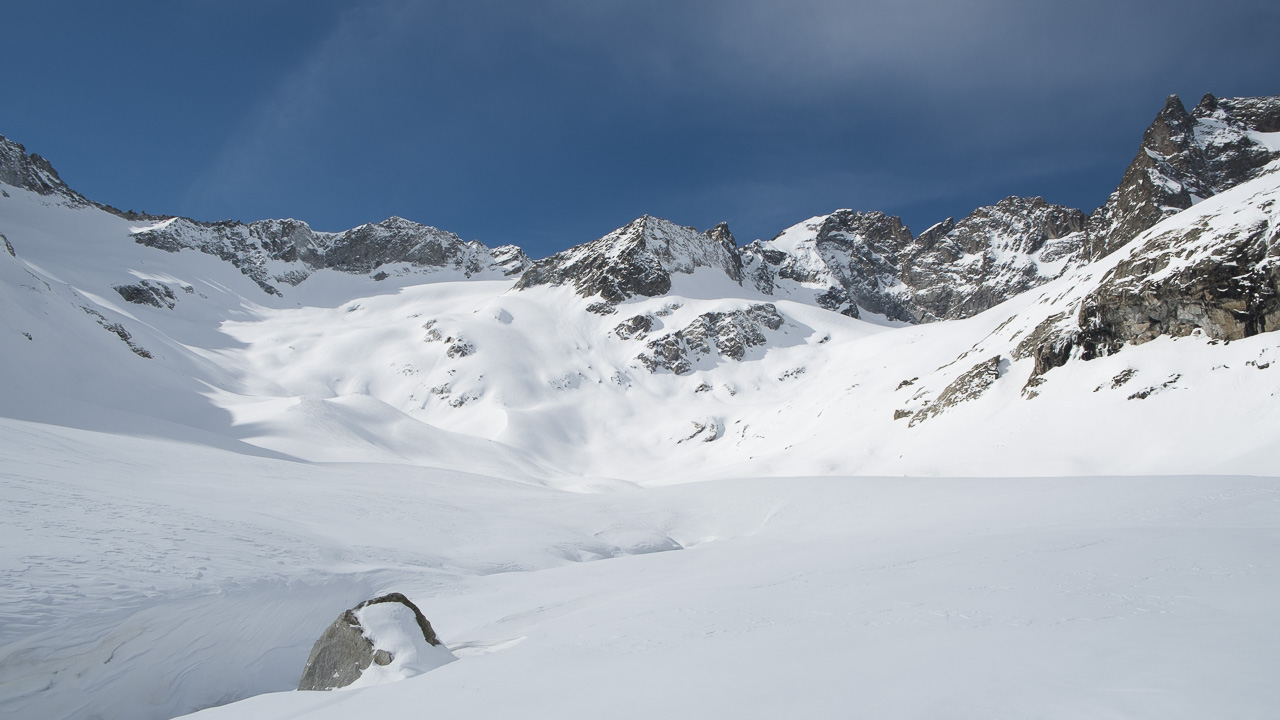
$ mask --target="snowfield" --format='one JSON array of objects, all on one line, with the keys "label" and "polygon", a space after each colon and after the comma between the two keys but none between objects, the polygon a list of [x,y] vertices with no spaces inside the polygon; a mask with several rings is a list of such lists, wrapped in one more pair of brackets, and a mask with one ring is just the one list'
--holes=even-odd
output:
[{"label": "snowfield", "polygon": [[[689,251],[666,294],[601,303],[561,282],[518,289],[502,267],[529,260],[509,248],[472,273],[489,252],[475,242],[454,266],[399,265],[371,276],[321,268],[272,294],[259,285],[269,272],[194,249],[208,228],[182,220],[187,246],[146,246],[175,220],[129,220],[88,204],[5,185],[0,201],[0,519],[0,715],[22,719],[347,718],[367,715],[552,718],[1272,718],[1280,704],[1280,454],[1280,339],[1274,331],[1230,341],[1167,334],[1086,361],[1080,352],[1042,373],[1019,347],[1044,329],[1068,331],[1087,295],[1150,242],[1174,237],[1168,274],[1215,256],[1217,240],[1262,231],[1269,264],[1280,219],[1280,164],[1165,220],[1114,253],[967,319],[904,327],[868,312],[856,320],[807,301],[824,288],[795,281],[775,297],[731,278],[725,247],[694,263],[698,232],[646,217]],[[455,659],[399,637],[403,659],[338,692],[294,692],[313,642],[342,611],[393,590],[418,603]],[[791,249],[807,243],[803,223],[773,245]],[[396,218],[369,233],[417,232]],[[569,254],[589,269],[596,256],[580,248]]]},{"label": "snowfield", "polygon": [[[737,478],[659,488],[573,493],[512,481],[399,465],[319,464],[251,457],[179,443],[4,421],[3,636],[4,707],[9,717],[167,717],[249,697],[196,715],[202,718],[325,718],[434,712],[470,717],[1020,717],[1265,718],[1277,706],[1280,627],[1273,621],[1280,594],[1280,490],[1273,479],[1239,477],[953,478]],[[312,642],[343,608],[392,589],[418,602],[458,661],[400,683],[326,693],[292,693]]]}]

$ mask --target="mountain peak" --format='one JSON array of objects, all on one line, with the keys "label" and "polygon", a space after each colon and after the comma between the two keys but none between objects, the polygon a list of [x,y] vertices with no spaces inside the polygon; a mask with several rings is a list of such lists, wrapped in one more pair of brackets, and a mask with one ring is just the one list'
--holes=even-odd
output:
[{"label": "mountain peak", "polygon": [[1219,98],[1207,93],[1189,114],[1176,95],[1171,95],[1144,134],[1139,152],[1127,168],[1116,191],[1090,219],[1088,256],[1093,260],[1109,254],[1161,220],[1207,198],[1257,176],[1268,162],[1280,156],[1274,145],[1257,135],[1280,131],[1280,97],[1240,98]]},{"label": "mountain peak", "polygon": [[522,289],[538,286],[572,284],[583,297],[601,296],[608,303],[617,303],[635,295],[650,297],[665,294],[671,290],[671,274],[690,274],[701,268],[721,269],[732,281],[740,283],[742,262],[731,234],[724,223],[704,232],[647,214],[594,241],[577,246],[538,261],[522,277],[515,287]]},{"label": "mountain peak", "polygon": [[42,195],[60,194],[69,197],[80,197],[64,183],[55,169],[46,159],[35,153],[28,154],[22,144],[9,140],[0,134],[0,182],[35,192]]}]

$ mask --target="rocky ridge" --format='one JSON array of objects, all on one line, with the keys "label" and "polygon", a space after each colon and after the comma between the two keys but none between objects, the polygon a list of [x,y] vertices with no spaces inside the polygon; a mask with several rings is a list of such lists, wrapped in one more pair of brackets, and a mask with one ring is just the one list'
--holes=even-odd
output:
[{"label": "rocky ridge", "polygon": [[[205,223],[178,217],[158,218],[101,207],[123,217],[158,221],[134,231],[134,242],[170,252],[194,249],[231,263],[268,293],[280,295],[282,286],[299,284],[322,268],[385,279],[391,275],[448,270],[464,276],[516,277],[515,289],[569,285],[582,297],[601,299],[591,307],[602,314],[631,297],[655,297],[671,292],[673,275],[709,268],[764,296],[795,300],[853,317],[869,313],[894,321],[917,323],[969,317],[1111,253],[1164,218],[1253,177],[1280,154],[1280,97],[1219,99],[1207,94],[1189,114],[1177,97],[1172,95],[1143,136],[1142,147],[1105,205],[1090,215],[1037,198],[1012,197],[976,210],[958,221],[949,218],[916,235],[898,218],[878,212],[837,211],[799,223],[774,237],[739,247],[724,222],[705,232],[646,215],[599,239],[533,262],[516,245],[491,249],[448,232],[395,217],[337,233],[318,232],[296,219]],[[64,197],[73,203],[89,202],[67,187],[47,161],[0,137],[0,181],[38,193]],[[126,300],[171,308],[175,289],[134,285],[116,287]]]},{"label": "rocky ridge", "polygon": [[1080,211],[1047,203],[1043,199],[1010,197],[995,205],[980,208],[958,222],[949,218],[914,237],[896,216],[842,210],[798,224],[769,241],[755,241],[743,249],[745,274],[764,294],[773,294],[788,281],[821,287],[815,303],[857,318],[860,308],[899,321],[915,323],[967,317],[994,306],[1019,293],[1059,276],[1078,259],[1087,215]]},{"label": "rocky ridge", "polygon": [[[724,223],[703,233],[645,216],[602,238],[535,263],[516,287],[571,284],[585,297],[599,296],[614,304],[634,295],[655,296],[670,290],[670,274],[704,266],[721,267],[730,278],[765,295],[797,300],[857,318],[867,311],[894,321],[917,323],[970,317],[1113,252],[1164,218],[1254,177],[1280,152],[1280,120],[1280,97],[1219,99],[1207,94],[1190,114],[1173,95],[1145,132],[1141,149],[1106,204],[1091,214],[1035,198],[1010,197],[976,210],[958,221],[950,218],[916,235],[898,218],[879,212],[837,211],[799,223],[767,241],[758,240],[738,249]],[[666,242],[666,233],[678,227],[680,240],[675,247]]]},{"label": "rocky ridge", "polygon": [[720,269],[734,282],[741,282],[742,260],[733,237],[724,223],[701,234],[694,228],[681,226],[666,220],[645,215],[595,241],[574,247],[533,263],[516,284],[518,290],[544,285],[572,285],[581,297],[599,297],[613,305],[634,296],[654,297],[670,292],[672,273],[691,273],[700,268]]},{"label": "rocky ridge", "polygon": [[0,182],[44,195],[60,194],[69,197],[79,198],[80,196],[69,188],[61,179],[58,173],[46,159],[35,153],[28,154],[23,145],[0,136]]},{"label": "rocky ridge", "polygon": [[510,276],[522,273],[530,261],[520,248],[510,245],[491,249],[476,241],[462,241],[456,234],[394,216],[380,223],[363,225],[337,233],[315,231],[305,222],[291,219],[259,221],[247,224],[231,221],[204,223],[175,217],[134,231],[133,240],[138,243],[169,252],[191,249],[209,254],[231,263],[268,293],[280,295],[277,284],[298,285],[317,270],[330,269],[353,274],[372,274],[375,280],[385,279],[391,272],[404,273],[449,269],[469,277],[479,274]]}]

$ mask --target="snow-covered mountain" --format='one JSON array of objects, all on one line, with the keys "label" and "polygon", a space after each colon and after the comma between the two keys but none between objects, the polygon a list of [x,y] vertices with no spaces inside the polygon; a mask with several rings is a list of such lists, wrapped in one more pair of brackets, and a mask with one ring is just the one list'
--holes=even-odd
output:
[{"label": "snow-covered mountain", "polygon": [[[823,544],[856,531],[819,506],[858,507],[857,491],[791,477],[881,476],[1004,477],[1219,474],[1275,476],[1280,309],[1280,98],[1206,98],[1190,113],[1171,97],[1108,203],[1091,214],[1032,198],[1009,198],[917,233],[881,212],[840,209],[740,247],[725,223],[703,232],[647,215],[595,240],[535,261],[514,245],[495,248],[399,218],[329,234],[296,220],[215,223],[121,211],[80,196],[43,159],[0,137],[0,373],[11,380],[0,402],[8,495],[24,505],[9,534],[6,607],[0,643],[0,707],[26,717],[84,717],[97,702],[104,717],[165,717],[276,688],[295,669],[266,670],[250,648],[233,649],[183,618],[217,609],[208,592],[234,595],[229,617],[265,606],[255,631],[290,659],[315,639],[286,628],[285,608],[322,622],[407,572],[459,622],[479,616],[456,593],[518,590],[534,610],[491,599],[477,605],[503,615],[472,624],[475,656],[521,640],[484,634],[571,602],[488,574],[545,572],[593,558],[640,555],[756,536],[783,507],[792,487],[825,530],[794,522],[779,538]],[[72,557],[115,533],[115,517],[140,538],[138,551],[177,574],[154,579],[144,565],[102,554],[103,576],[82,589]],[[140,673],[175,660],[169,695],[142,711]],[[77,526],[56,510],[68,497],[112,509]],[[1089,493],[1062,492],[1084,527],[1111,527],[1092,512]],[[183,519],[151,527],[147,493],[156,493]],[[886,488],[885,506],[908,517],[922,497]],[[226,690],[199,679],[193,670],[216,659]],[[51,526],[60,534],[49,554],[36,551],[30,538]],[[180,489],[153,479],[186,474],[180,457],[200,464]],[[1016,490],[974,480],[1000,506]],[[1076,528],[1053,542],[1085,547],[1090,534]],[[280,559],[269,582],[255,559],[260,551]],[[951,523],[949,509],[925,512],[920,526]],[[928,554],[968,537],[962,522]],[[1013,534],[1027,529],[1004,516],[982,515]],[[105,603],[120,606],[124,624],[94,613]],[[1238,520],[1254,528],[1264,513],[1240,506]],[[763,567],[776,576],[796,559],[780,555]],[[520,528],[506,541],[486,529],[504,522]],[[864,558],[882,569],[897,562],[877,549]],[[194,640],[181,648],[163,639],[177,628]],[[234,540],[211,539],[223,523],[238,528]],[[745,478],[772,478],[738,499]],[[994,588],[1002,572],[974,560]],[[184,524],[205,534],[187,551]],[[428,488],[432,505],[414,505],[418,485]],[[667,486],[723,479],[696,491]],[[593,575],[573,586],[598,596]],[[316,592],[340,608],[302,600]],[[1124,517],[1156,522],[1127,505]],[[961,505],[965,493],[934,488]],[[1165,556],[1133,548],[1134,559]]]},{"label": "snow-covered mountain", "polygon": [[[137,403],[156,406],[138,413],[314,461],[353,458],[438,463],[438,444],[421,438],[451,433],[500,448],[516,467],[535,463],[544,477],[616,478],[653,483],[693,469],[704,475],[818,473],[1032,474],[1158,471],[1197,466],[1190,439],[1231,432],[1214,414],[1188,410],[1224,397],[1217,375],[1239,375],[1237,409],[1267,405],[1259,391],[1275,325],[1273,161],[1275,99],[1207,99],[1189,116],[1173,98],[1146,134],[1138,162],[1162,147],[1185,186],[1212,198],[1155,223],[1117,250],[1091,262],[1098,216],[1141,225],[1150,205],[1109,203],[1093,217],[1037,199],[1009,198],[915,235],[896,218],[875,212],[835,211],[740,248],[724,223],[704,233],[647,215],[601,238],[534,262],[512,246],[495,249],[399,218],[338,233],[319,233],[294,220],[212,224],[123,213],[95,205],[66,188],[48,163],[8,142],[3,222],[12,308],[7,372],[30,379],[10,416],[47,418],[53,400],[97,405],[108,416]],[[1121,428],[1160,426],[1176,416],[1180,448],[1118,453],[1105,448],[1125,442]],[[1178,392],[1159,402],[1112,402],[1094,390],[1121,372]],[[1261,446],[1227,444],[1238,472],[1270,471]],[[81,348],[116,341],[112,362]],[[1068,383],[1049,369],[1082,362]],[[1072,386],[1051,394],[1044,384],[1057,376]],[[1116,197],[1131,197],[1132,166]],[[445,464],[464,468],[465,452]],[[1208,343],[1247,340],[1229,349]]]}]

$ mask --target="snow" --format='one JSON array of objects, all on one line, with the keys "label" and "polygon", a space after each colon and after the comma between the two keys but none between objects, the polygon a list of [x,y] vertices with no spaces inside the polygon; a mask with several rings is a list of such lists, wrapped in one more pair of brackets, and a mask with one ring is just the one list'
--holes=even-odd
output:
[{"label": "snow", "polygon": [[807,220],[789,227],[777,236],[763,244],[768,248],[778,250],[794,256],[817,259],[817,252],[814,247],[817,233],[830,215],[822,215],[813,217]]},{"label": "snow", "polygon": [[1251,131],[1246,133],[1248,138],[1254,142],[1263,146],[1271,152],[1280,152],[1280,132],[1261,132]]},{"label": "snow", "polygon": [[[164,717],[252,695],[249,699],[195,715],[202,718],[320,718],[420,711],[478,717],[652,716],[845,717],[852,706],[874,717],[1205,717],[1260,717],[1280,699],[1272,679],[1280,636],[1270,618],[1280,593],[1280,487],[1267,478],[1167,477],[1025,479],[741,478],[656,488],[570,493],[454,472],[389,465],[321,465],[252,457],[177,443],[3,421],[5,524],[4,634],[5,710],[12,717]],[[314,638],[344,608],[391,589],[417,601],[459,660],[403,681],[334,694],[292,692]]]},{"label": "snow", "polygon": [[436,669],[457,659],[445,646],[432,646],[423,637],[416,623],[416,617],[410,608],[398,602],[371,604],[354,612],[364,631],[364,636],[371,641],[375,649],[388,651],[392,657],[388,664],[380,665],[375,662],[365,669],[357,680],[343,689],[356,689],[400,681]]},{"label": "snow", "polygon": [[[10,379],[0,403],[0,715],[39,718],[319,718],[377,714],[548,717],[1264,717],[1279,703],[1280,628],[1271,620],[1280,597],[1280,462],[1275,455],[1280,346],[1273,332],[1229,343],[1166,336],[1106,357],[1056,368],[1027,400],[1031,360],[1011,361],[1015,346],[1048,317],[1071,312],[1116,264],[1162,234],[1204,225],[1178,263],[1209,253],[1213,237],[1272,222],[1280,172],[1272,172],[1166,220],[1120,251],[967,320],[913,326],[849,319],[788,295],[769,297],[733,282],[715,263],[693,262],[662,298],[633,297],[601,317],[570,286],[512,290],[513,278],[396,274],[382,281],[325,270],[270,296],[230,264],[193,250],[169,253],[132,242],[138,223],[9,188],[0,201],[0,228],[17,254],[0,253],[0,373]],[[367,607],[370,635],[398,656],[344,693],[293,693],[312,642],[341,611],[388,591],[403,592],[421,606],[449,650],[420,647]],[[740,361],[708,356],[690,374],[649,373],[637,359],[648,340],[685,328],[701,314],[737,310],[773,302],[785,323]],[[968,370],[1000,354],[1002,374],[983,394],[911,426],[894,411],[920,412]],[[174,309],[126,303],[112,287],[142,279],[168,284],[177,297]],[[625,340],[613,328],[647,313],[655,322],[647,337]],[[804,223],[771,242],[800,248],[813,233]],[[662,239],[678,246],[693,232],[652,221]]]}]

